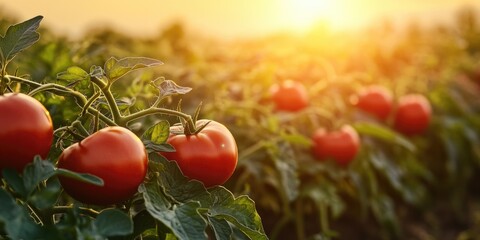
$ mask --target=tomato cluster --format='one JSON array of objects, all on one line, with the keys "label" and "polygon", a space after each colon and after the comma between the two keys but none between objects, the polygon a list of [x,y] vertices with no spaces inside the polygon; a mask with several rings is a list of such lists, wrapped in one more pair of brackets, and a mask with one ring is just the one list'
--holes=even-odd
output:
[{"label": "tomato cluster", "polygon": [[393,111],[393,124],[394,129],[403,134],[409,136],[418,135],[424,133],[428,127],[431,117],[431,107],[429,101],[425,96],[418,94],[408,94],[400,97],[397,102],[395,112],[393,109],[393,98],[391,92],[383,86],[370,86],[360,91],[358,98],[354,105],[359,109],[375,116],[379,119],[385,121]]},{"label": "tomato cluster", "polygon": [[[428,127],[431,116],[431,109],[430,104],[424,96],[417,94],[411,94],[400,97],[395,106],[393,95],[390,90],[380,85],[373,85],[361,89],[353,98],[353,105],[358,109],[373,116],[379,120],[388,123],[391,116],[393,120],[393,128],[399,132],[408,136],[423,134]],[[351,125],[344,125],[340,130],[328,131],[324,128],[317,129],[311,136],[312,146],[312,153],[316,159],[323,160],[331,159],[336,161],[340,166],[347,166],[355,159],[359,151],[361,145],[361,141],[357,132]],[[271,100],[274,103],[277,110],[288,111],[298,111],[308,106],[308,94],[304,87],[301,83],[288,80],[279,84],[275,84],[270,88]]]}]

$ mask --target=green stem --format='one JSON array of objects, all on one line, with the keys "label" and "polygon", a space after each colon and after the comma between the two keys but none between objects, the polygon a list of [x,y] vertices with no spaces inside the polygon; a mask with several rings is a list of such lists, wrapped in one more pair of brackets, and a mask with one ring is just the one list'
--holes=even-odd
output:
[{"label": "green stem", "polygon": [[[5,91],[7,84],[7,79],[5,79],[6,75],[6,62],[5,64],[2,60],[1,68],[0,83],[0,95],[3,95]],[[3,57],[2,58],[3,60]]]},{"label": "green stem", "polygon": [[239,156],[239,161],[246,158],[248,156],[263,148],[265,146],[265,142],[261,141],[260,141],[253,145],[252,145],[246,149],[241,151],[240,155]]},{"label": "green stem", "polygon": [[[68,134],[72,135],[77,141],[80,141],[86,138],[88,135],[84,136],[80,134],[75,132],[72,128],[71,126],[65,126],[63,127],[58,128],[54,131],[54,135],[55,135],[59,132],[63,131],[68,132]],[[62,137],[63,135],[59,136]]]},{"label": "green stem", "polygon": [[[73,206],[56,206],[52,209],[51,210],[51,214],[61,214],[65,213],[70,210],[73,209]],[[77,209],[79,209],[81,213],[89,216],[95,218],[99,215],[99,212],[89,208],[80,207]]]},{"label": "green stem", "polygon": [[157,98],[155,102],[150,106],[154,107],[157,107],[161,102],[161,101],[165,98],[160,96],[160,95],[158,96],[157,97]]},{"label": "green stem", "polygon": [[113,118],[114,122],[119,123],[117,122],[121,122],[122,116],[119,109],[114,97],[110,89],[110,85],[108,85],[108,86],[104,91],[102,88],[102,91],[106,99],[111,111]]},{"label": "green stem", "polygon": [[285,191],[286,190],[282,189],[280,190],[281,200],[280,200],[283,204],[283,212],[282,210],[283,215],[281,219],[272,231],[271,236],[272,239],[276,239],[276,238],[284,228],[284,226],[293,218],[292,214],[293,215],[291,210],[289,201],[287,200]]},{"label": "green stem", "polygon": [[44,221],[41,216],[42,216],[40,212],[35,208],[26,203],[25,204],[30,211],[33,217],[34,215],[35,219],[37,219],[38,222],[39,220],[40,225],[44,226]]},{"label": "green stem", "polygon": [[96,92],[93,96],[89,98],[83,107],[81,114],[81,116],[84,115],[95,101],[101,94],[100,92]]},{"label": "green stem", "polygon": [[85,128],[80,121],[76,120],[77,121],[74,121],[71,125],[76,128],[76,129],[80,131],[80,133],[86,136],[89,136],[90,134],[86,128],[85,130]]},{"label": "green stem", "polygon": [[325,236],[329,236],[330,230],[329,226],[328,213],[328,209],[325,203],[323,202],[321,202],[319,207],[320,223],[321,230]]},{"label": "green stem", "polygon": [[124,117],[120,122],[118,122],[120,126],[125,126],[130,122],[135,120],[149,115],[160,114],[166,115],[175,116],[179,117],[185,120],[188,128],[191,130],[195,130],[196,126],[191,116],[187,114],[174,110],[164,108],[160,108],[152,107],[147,109],[139,111]]},{"label": "green stem", "polygon": [[[41,84],[37,87],[28,93],[29,96],[33,96],[43,91],[54,90],[52,89],[64,90],[59,88],[60,87],[57,87],[62,85],[52,84],[54,83],[50,83],[48,84]],[[65,93],[68,91],[64,91]]]},{"label": "green stem", "polygon": [[[35,88],[35,89],[31,91],[29,95],[32,96],[37,93],[41,91],[49,91],[56,94],[60,95],[67,94],[72,95],[77,100],[77,104],[81,107],[85,106],[88,102],[88,100],[83,94],[79,92],[64,86],[52,83],[46,84],[42,84],[16,76],[8,75],[10,79],[18,82],[23,83]],[[92,107],[88,107],[88,112],[94,115],[97,114],[102,121],[108,125],[113,126],[117,125],[116,123],[107,117],[96,109]]]},{"label": "green stem", "polygon": [[277,239],[278,235],[280,234],[281,230],[283,230],[285,225],[290,221],[291,217],[291,215],[289,214],[284,214],[280,220],[278,221],[273,229],[270,234],[270,236],[272,240]]},{"label": "green stem", "polygon": [[[123,117],[121,114],[117,104],[113,95],[111,91],[111,83],[107,83],[103,82],[100,78],[94,77],[90,80],[99,87],[103,94],[106,100],[111,112],[113,119],[114,123],[119,123],[123,122]],[[118,124],[121,125],[123,124]]]},{"label": "green stem", "polygon": [[243,171],[241,175],[236,179],[235,184],[233,188],[235,193],[239,193],[242,192],[243,189],[242,189],[246,184],[247,181],[250,177],[250,175],[248,171]]},{"label": "green stem", "polygon": [[297,239],[299,240],[303,240],[305,239],[304,226],[303,215],[303,211],[302,202],[300,198],[295,202],[296,229],[297,231]]}]

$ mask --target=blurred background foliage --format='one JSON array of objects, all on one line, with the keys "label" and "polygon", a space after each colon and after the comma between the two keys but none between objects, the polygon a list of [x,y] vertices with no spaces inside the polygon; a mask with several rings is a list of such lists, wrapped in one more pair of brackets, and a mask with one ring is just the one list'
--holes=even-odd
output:
[{"label": "blurred background foliage", "polygon": [[[236,138],[240,156],[236,173],[225,185],[236,194],[248,194],[255,202],[270,239],[477,239],[480,234],[480,83],[480,28],[477,11],[466,8],[456,13],[455,25],[437,25],[427,28],[413,22],[405,29],[396,29],[388,20],[359,32],[335,32],[323,25],[318,25],[306,34],[298,35],[284,33],[262,38],[233,41],[198,36],[186,31],[182,24],[176,23],[160,30],[156,36],[147,38],[126,35],[117,29],[94,29],[78,41],[57,35],[43,27],[40,41],[14,61],[9,70],[38,82],[58,82],[56,75],[70,66],[78,66],[87,70],[92,65],[100,65],[110,57],[144,56],[161,60],[165,64],[157,68],[128,75],[116,83],[114,93],[140,110],[150,104],[156,93],[149,85],[151,76],[174,80],[178,85],[192,87],[193,91],[182,97],[182,110],[191,115],[202,102],[201,118],[213,119],[226,125]],[[381,122],[354,107],[351,100],[363,86],[381,85],[391,90],[395,99],[409,93],[424,94],[433,106],[433,118],[427,133],[409,138],[393,131],[391,118]],[[330,161],[319,162],[312,158],[310,137],[315,129],[322,127],[334,129],[348,123],[358,131],[362,143],[360,153],[349,167],[341,167]],[[298,113],[276,112],[269,97],[269,86],[288,79],[300,82],[307,87],[310,102],[308,107]],[[49,110],[56,128],[72,122],[76,106],[72,99],[44,94],[42,100]],[[7,26],[20,21],[13,14],[1,12],[0,31],[4,33]],[[166,107],[175,109],[181,97],[172,97],[162,104]],[[140,132],[143,126],[141,121],[131,127]],[[87,91],[89,86],[77,86],[82,91]],[[159,117],[143,120],[157,122]]]}]

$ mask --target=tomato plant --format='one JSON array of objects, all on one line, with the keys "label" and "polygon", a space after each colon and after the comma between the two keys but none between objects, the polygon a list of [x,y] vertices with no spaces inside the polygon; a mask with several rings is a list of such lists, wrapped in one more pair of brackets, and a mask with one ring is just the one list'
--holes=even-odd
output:
[{"label": "tomato plant", "polygon": [[[23,156],[14,154],[35,152],[25,158],[26,164],[15,169],[1,165],[2,169],[0,192],[0,239],[109,239],[117,236],[123,239],[210,239],[214,236],[218,239],[267,239],[253,200],[246,196],[237,196],[221,185],[233,172],[237,161],[237,150],[234,138],[224,126],[212,120],[207,126],[194,124],[200,112],[199,106],[194,117],[181,111],[179,102],[176,109],[161,107],[174,96],[189,93],[193,88],[179,86],[174,81],[161,78],[152,79],[150,74],[141,75],[140,81],[127,82],[133,70],[149,68],[163,64],[159,60],[143,57],[108,58],[101,67],[94,60],[90,60],[89,72],[78,66],[65,66],[65,62],[76,64],[77,55],[69,49],[56,50],[62,46],[52,42],[32,56],[40,55],[49,70],[37,72],[36,77],[59,68],[65,70],[52,76],[30,79],[31,75],[8,74],[10,64],[16,55],[39,40],[40,34],[36,31],[43,16],[38,16],[24,22],[9,26],[4,36],[0,36],[0,93],[5,95],[0,97],[0,153],[5,155],[5,161],[16,164]],[[198,150],[227,160],[211,167],[221,175],[212,175],[216,185],[206,189],[204,185],[184,176],[175,161],[168,161],[157,152],[174,150],[167,140],[170,133],[170,124],[167,117],[175,117],[191,137],[210,138],[212,145],[220,143],[216,148]],[[25,92],[42,100],[59,123],[54,132],[48,113],[42,105],[21,92]],[[72,58],[55,65],[58,56],[68,56]],[[30,145],[48,148],[46,154]],[[45,143],[39,144],[45,132],[49,133]],[[9,128],[14,128],[19,123],[14,134]],[[36,121],[42,117],[47,123]],[[112,87],[126,81],[125,85]]]},{"label": "tomato plant", "polygon": [[348,125],[344,125],[340,130],[328,132],[324,129],[317,129],[314,133],[312,137],[313,144],[312,149],[314,156],[321,160],[332,159],[336,161],[339,165],[346,166],[353,160],[354,160],[359,150],[360,146],[360,140],[358,135],[355,129]]},{"label": "tomato plant", "polygon": [[430,122],[431,116],[431,107],[429,102],[427,98],[422,95],[416,94],[410,94],[401,97],[398,102],[397,108],[394,117],[394,128],[400,132],[406,135],[416,135],[424,133],[428,127]]},{"label": "tomato plant", "polygon": [[53,127],[49,112],[45,108],[39,101],[27,95],[20,93],[6,93],[0,97],[0,110],[1,114],[0,121],[0,170],[6,168],[14,168],[20,173],[26,165],[32,161],[35,155],[39,155],[45,159],[49,152],[53,139]]},{"label": "tomato plant", "polygon": [[201,129],[199,132],[191,134],[184,134],[183,126],[172,126],[170,130],[171,134],[167,142],[175,148],[176,152],[162,152],[161,154],[168,159],[176,161],[184,175],[192,179],[198,180],[204,183],[208,187],[224,184],[232,175],[238,162],[238,152],[236,143],[234,138],[228,129],[223,125],[215,121],[203,120],[198,120],[195,125]]},{"label": "tomato plant", "polygon": [[365,88],[360,91],[358,95],[358,100],[354,104],[355,106],[363,111],[368,113],[376,117],[380,120],[386,120],[392,110],[393,102],[393,98],[391,92],[387,88],[380,86],[370,86]]},{"label": "tomato plant", "polygon": [[[480,29],[472,15],[455,18],[465,23],[424,29],[416,24],[408,25],[404,32],[386,25],[369,27],[367,32],[334,32],[321,26],[303,34],[284,34],[258,39],[224,42],[187,33],[181,24],[174,24],[155,36],[142,38],[111,30],[90,31],[79,41],[62,39],[43,27],[41,40],[26,52],[22,50],[37,40],[38,17],[10,27],[2,25],[9,21],[7,12],[0,22],[0,31],[9,28],[0,38],[1,64],[0,92],[9,94],[14,92],[28,94],[44,104],[54,122],[54,141],[45,160],[38,156],[20,172],[4,168],[0,186],[0,238],[15,239],[264,239],[359,239],[409,239],[476,238],[480,230],[477,221],[479,196],[477,184],[480,174],[480,111],[479,90],[469,70],[478,69]],[[59,179],[74,179],[96,187],[104,187],[108,178],[70,171],[55,164],[63,150],[113,125],[128,129],[141,139],[148,154],[147,174],[132,198],[108,206],[88,205],[69,197]],[[225,126],[235,138],[238,154],[237,169],[224,185],[205,188],[205,184],[185,176],[177,161],[169,161],[159,153],[176,154],[170,136],[198,138],[205,129],[196,120],[199,115]],[[368,86],[388,86],[397,97],[409,92],[424,94],[435,113],[423,134],[410,138],[394,127],[395,103],[389,113],[376,114],[353,104],[351,96],[360,96]],[[323,127],[324,136],[335,133],[341,124],[350,124],[358,134],[360,144],[354,159],[344,166],[332,156],[319,159],[314,153],[313,131]],[[308,97],[306,106],[293,111],[278,108],[268,89],[276,79],[295,79],[305,86]],[[164,67],[157,59],[169,59]],[[202,147],[201,154],[214,153]],[[292,97],[296,94],[284,93],[280,96]],[[189,87],[175,85],[177,81]]]},{"label": "tomato plant", "polygon": [[147,154],[145,148],[139,138],[129,130],[121,127],[107,127],[96,132],[83,140],[68,147],[60,156],[58,162],[58,167],[81,173],[88,173],[100,177],[104,182],[104,186],[97,186],[66,177],[61,177],[60,182],[67,193],[80,202],[99,205],[105,205],[119,203],[130,198],[136,193],[139,186],[142,182],[147,172]]},{"label": "tomato plant", "polygon": [[277,110],[284,111],[289,111],[293,112],[301,110],[308,106],[309,102],[308,93],[302,83],[291,80],[287,80],[280,83],[274,84],[270,89],[270,94],[273,101]]}]

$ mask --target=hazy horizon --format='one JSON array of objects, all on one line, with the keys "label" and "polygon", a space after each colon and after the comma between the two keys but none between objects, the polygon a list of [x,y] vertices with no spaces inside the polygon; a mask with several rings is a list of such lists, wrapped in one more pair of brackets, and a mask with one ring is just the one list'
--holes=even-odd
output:
[{"label": "hazy horizon", "polygon": [[137,34],[141,36],[155,35],[162,28],[174,22],[182,22],[191,30],[210,36],[222,38],[232,38],[261,36],[283,31],[301,32],[320,22],[327,24],[332,30],[349,30],[368,26],[387,19],[396,24],[403,24],[413,20],[422,24],[439,23],[443,24],[450,22],[461,7],[470,6],[479,9],[480,3],[474,1],[434,0],[418,1],[406,0],[401,3],[389,2],[378,0],[349,0],[325,1],[265,0],[252,3],[246,3],[239,0],[234,0],[222,2],[211,0],[196,0],[184,1],[162,0],[144,0],[140,2],[120,2],[112,0],[93,1],[89,0],[72,3],[58,0],[47,0],[33,4],[27,0],[18,0],[0,3],[0,7],[18,17],[22,19],[27,19],[37,15],[44,15],[43,24],[58,33],[77,38],[93,27],[108,26],[129,34]]}]

